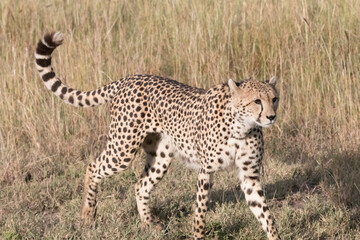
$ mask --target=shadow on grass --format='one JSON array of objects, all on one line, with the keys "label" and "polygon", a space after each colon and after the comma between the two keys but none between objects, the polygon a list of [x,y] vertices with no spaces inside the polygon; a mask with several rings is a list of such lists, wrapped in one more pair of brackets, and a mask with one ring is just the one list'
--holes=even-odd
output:
[{"label": "shadow on grass", "polygon": [[[283,204],[283,200],[292,207],[297,208],[304,208],[304,195],[318,195],[320,200],[324,199],[327,203],[331,203],[333,207],[344,207],[351,210],[350,218],[354,225],[360,224],[360,178],[357,177],[360,170],[360,156],[358,152],[354,151],[340,153],[335,151],[316,158],[307,156],[308,160],[301,163],[298,168],[293,168],[286,178],[264,186],[266,194],[266,199],[269,199],[270,205],[276,204],[279,208]],[[168,195],[166,201],[160,202],[160,205],[153,209],[153,213],[165,224],[169,223],[173,219],[178,219],[175,221],[191,218],[195,202],[195,192],[182,192],[178,195]],[[244,195],[239,185],[230,185],[225,189],[216,188],[216,182],[214,182],[215,186],[211,191],[210,196],[209,210],[215,210],[220,206],[226,205],[230,203],[245,205]],[[239,227],[247,224],[241,219],[235,218],[224,225],[215,222],[209,223],[206,229],[209,237],[213,236],[217,239],[232,239],[239,234]],[[179,239],[186,239],[186,234],[182,237],[178,235]],[[291,161],[283,166],[291,165]]]},{"label": "shadow on grass", "polygon": [[[299,193],[304,194],[321,194],[332,202],[336,206],[344,206],[348,208],[360,208],[360,179],[358,175],[360,171],[360,156],[359,152],[329,153],[317,159],[311,158],[293,172],[291,176],[286,179],[280,180],[272,184],[267,184],[264,186],[266,194],[266,198],[280,201],[286,198]],[[211,201],[210,208],[213,208],[216,203],[222,204],[231,202],[235,203],[240,201],[244,201],[244,196],[239,185],[236,185],[225,190],[218,189],[211,192]]]}]

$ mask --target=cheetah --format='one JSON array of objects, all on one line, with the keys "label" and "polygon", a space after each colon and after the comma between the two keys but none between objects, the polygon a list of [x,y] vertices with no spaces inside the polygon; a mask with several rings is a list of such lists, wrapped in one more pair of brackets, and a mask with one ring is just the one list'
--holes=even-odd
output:
[{"label": "cheetah", "polygon": [[197,171],[198,175],[193,227],[193,239],[204,239],[206,213],[208,207],[211,175],[215,172],[234,165],[237,169],[241,187],[245,195],[245,199],[250,209],[261,224],[269,239],[280,239],[274,218],[269,210],[260,181],[260,170],[264,149],[262,127],[269,127],[275,123],[280,96],[275,88],[276,76],[265,82],[250,79],[237,82],[230,79],[225,83],[217,85],[207,90],[189,86],[173,80],[157,76],[145,75],[128,76],[92,91],[83,92],[66,86],[55,74],[51,64],[51,55],[55,48],[63,43],[63,34],[59,32],[44,35],[38,43],[35,54],[37,70],[45,86],[66,103],[78,107],[92,107],[111,102],[111,120],[107,143],[104,151],[92,162],[87,166],[84,184],[84,196],[81,216],[88,223],[95,217],[97,188],[102,179],[123,171],[128,168],[141,146],[146,154],[145,167],[135,186],[136,200],[140,218],[145,226],[160,225],[150,213],[149,202],[151,192],[167,171],[173,159],[178,159]]}]

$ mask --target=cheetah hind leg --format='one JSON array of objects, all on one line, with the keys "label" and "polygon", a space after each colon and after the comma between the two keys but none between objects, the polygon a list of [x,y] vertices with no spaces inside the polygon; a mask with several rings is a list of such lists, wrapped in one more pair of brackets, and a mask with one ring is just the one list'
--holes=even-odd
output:
[{"label": "cheetah hind leg", "polygon": [[144,139],[143,147],[146,153],[146,162],[144,170],[135,186],[136,200],[139,214],[144,227],[146,228],[150,227],[154,228],[159,231],[163,229],[163,227],[159,220],[151,216],[149,204],[150,200],[150,195],[156,184],[161,181],[161,180],[166,173],[171,162],[173,154],[173,150],[169,141],[165,136],[160,136],[156,134],[151,134]]},{"label": "cheetah hind leg", "polygon": [[[91,162],[87,167],[84,182],[84,189],[82,209],[81,216],[84,220],[85,224],[90,224],[94,219],[96,215],[96,200],[95,195],[97,192],[97,183],[92,183],[93,177],[93,173],[92,175],[93,169],[93,165]],[[90,187],[90,184],[92,184],[92,187]]]},{"label": "cheetah hind leg", "polygon": [[115,154],[111,147],[114,145],[121,145],[115,141],[108,142],[107,147],[96,160],[88,165],[85,178],[84,185],[84,194],[82,210],[82,217],[86,223],[90,223],[94,219],[96,212],[96,198],[98,185],[103,178],[111,176],[119,172],[121,172],[127,169],[131,163],[141,142],[141,138],[139,138],[139,141],[135,142],[137,144],[131,144],[130,140],[124,143],[125,148],[119,147]]}]

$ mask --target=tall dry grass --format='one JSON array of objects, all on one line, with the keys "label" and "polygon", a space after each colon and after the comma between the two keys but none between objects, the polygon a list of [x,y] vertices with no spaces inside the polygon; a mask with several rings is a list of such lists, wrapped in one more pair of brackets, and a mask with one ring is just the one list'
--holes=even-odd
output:
[{"label": "tall dry grass", "polygon": [[42,1],[38,0],[18,1],[2,0],[0,4],[0,174],[1,186],[11,186],[29,178],[40,181],[56,173],[57,167],[75,162],[85,162],[99,152],[99,144],[104,137],[107,122],[106,107],[89,110],[71,108],[60,101],[45,89],[35,69],[33,54],[37,40],[47,31],[58,30],[65,33],[65,43],[54,52],[54,70],[70,86],[84,90],[92,89],[130,74],[140,73],[160,75],[199,87],[207,88],[231,78],[239,80],[252,76],[262,80],[277,74],[280,81],[278,86],[281,96],[278,123],[274,128],[266,131],[267,145],[273,156],[280,156],[289,165],[301,162],[310,169],[316,169],[320,175],[324,190],[333,201],[339,203],[356,201],[360,194],[357,173],[360,168],[359,157],[360,135],[360,82],[359,78],[360,6],[356,0],[320,1],[162,1],[84,1]]}]

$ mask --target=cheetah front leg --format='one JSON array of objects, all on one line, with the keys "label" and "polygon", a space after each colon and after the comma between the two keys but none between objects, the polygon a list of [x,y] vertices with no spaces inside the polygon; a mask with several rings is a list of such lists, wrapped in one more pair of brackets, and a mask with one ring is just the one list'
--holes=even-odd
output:
[{"label": "cheetah front leg", "polygon": [[248,138],[244,140],[240,140],[239,145],[241,150],[236,159],[236,164],[238,168],[241,187],[245,195],[245,198],[252,212],[258,220],[262,225],[262,227],[267,234],[268,239],[275,240],[281,239],[277,229],[275,225],[275,219],[271,214],[265,200],[264,192],[261,185],[260,180],[260,170],[261,162],[263,154],[263,144],[261,132],[257,133],[254,133]]},{"label": "cheetah front leg", "polygon": [[205,225],[206,223],[205,218],[208,206],[210,185],[211,176],[209,172],[208,174],[204,168],[199,171],[197,183],[196,201],[195,216],[193,224],[193,228],[194,238],[196,240],[204,239],[205,237]]}]

